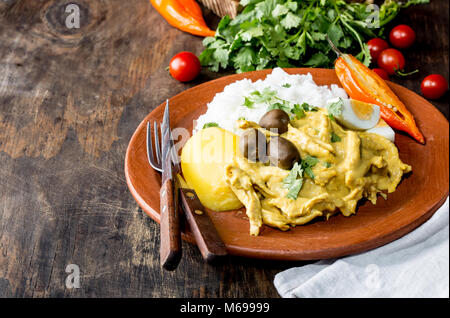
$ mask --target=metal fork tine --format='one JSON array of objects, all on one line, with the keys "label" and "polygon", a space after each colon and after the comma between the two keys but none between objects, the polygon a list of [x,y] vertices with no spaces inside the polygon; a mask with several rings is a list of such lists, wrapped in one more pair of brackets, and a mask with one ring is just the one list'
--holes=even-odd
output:
[{"label": "metal fork tine", "polygon": [[155,135],[154,137],[155,141],[156,157],[158,165],[159,165],[162,163],[161,156],[161,145],[159,140],[158,131],[158,126],[156,120],[154,123],[154,131]]},{"label": "metal fork tine", "polygon": [[[147,125],[147,136],[146,140],[147,148],[147,154],[148,160],[151,166],[156,170],[160,172],[162,172],[162,170],[159,160],[157,163],[155,160],[153,153],[152,139],[152,135],[150,126],[150,122],[148,122]],[[158,149],[159,147],[158,143],[157,145],[156,143],[155,148]]]},{"label": "metal fork tine", "polygon": [[148,160],[151,165],[153,161],[153,149],[151,139],[152,141],[151,134],[150,124],[151,123],[147,122],[147,133],[146,138],[147,154]]}]

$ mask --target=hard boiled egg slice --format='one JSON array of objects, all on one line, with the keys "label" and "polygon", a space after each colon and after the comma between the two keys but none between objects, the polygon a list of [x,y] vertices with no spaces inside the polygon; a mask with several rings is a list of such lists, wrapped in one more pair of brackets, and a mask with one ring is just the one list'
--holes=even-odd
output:
[{"label": "hard boiled egg slice", "polygon": [[386,138],[393,142],[395,141],[395,133],[393,129],[382,119],[380,118],[379,122],[378,123],[375,127],[372,128],[367,130],[367,132],[377,134]]},{"label": "hard boiled egg slice", "polygon": [[380,119],[380,109],[378,105],[371,104],[351,99],[345,99],[339,98],[328,101],[327,106],[329,114],[333,115],[337,122],[347,128],[355,130],[366,130],[375,127],[378,123]]}]

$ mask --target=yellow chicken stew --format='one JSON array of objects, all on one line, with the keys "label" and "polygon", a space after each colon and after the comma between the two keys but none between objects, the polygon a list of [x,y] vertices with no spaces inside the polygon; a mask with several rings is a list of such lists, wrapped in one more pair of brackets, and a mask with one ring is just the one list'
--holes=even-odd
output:
[{"label": "yellow chicken stew", "polygon": [[[292,226],[301,225],[321,216],[327,218],[338,211],[347,216],[355,213],[357,202],[365,197],[375,205],[378,193],[386,199],[384,191],[390,193],[396,189],[404,173],[411,171],[411,167],[400,160],[397,148],[392,142],[382,136],[361,131],[346,130],[328,116],[324,109],[313,112],[307,112],[305,117],[291,121],[286,132],[280,135],[295,145],[305,165],[295,165],[293,169],[298,169],[298,175],[292,174],[292,170],[286,170],[260,162],[252,162],[240,154],[236,155],[231,163],[225,167],[225,180],[236,196],[245,205],[250,224],[250,235],[258,235],[263,224],[283,230],[287,230]],[[251,122],[240,122],[242,128],[250,127],[258,128],[269,140],[274,134]],[[293,188],[300,189],[297,194]]]}]

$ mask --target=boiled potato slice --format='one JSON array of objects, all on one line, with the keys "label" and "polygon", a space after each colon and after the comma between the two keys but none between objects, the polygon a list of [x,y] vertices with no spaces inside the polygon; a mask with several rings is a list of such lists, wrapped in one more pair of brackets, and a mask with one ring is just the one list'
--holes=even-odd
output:
[{"label": "boiled potato slice", "polygon": [[221,128],[215,127],[211,127],[202,130],[193,135],[187,142],[182,150],[181,159],[181,163],[183,175],[188,185],[194,189],[203,205],[208,208],[215,211],[223,211],[241,208],[242,204],[225,181],[225,167],[232,162],[238,151],[239,137],[236,135]]}]

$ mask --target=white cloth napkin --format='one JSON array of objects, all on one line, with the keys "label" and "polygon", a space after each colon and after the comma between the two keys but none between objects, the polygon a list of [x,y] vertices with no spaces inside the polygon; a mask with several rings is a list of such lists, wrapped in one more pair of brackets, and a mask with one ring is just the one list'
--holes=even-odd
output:
[{"label": "white cloth napkin", "polygon": [[325,260],[299,267],[289,269],[277,274],[274,280],[274,284],[279,294],[284,297],[335,298],[370,298],[378,297],[391,298],[424,297],[428,298],[449,297],[449,199],[447,199],[443,206],[426,222],[405,236],[388,244],[367,252],[339,259]]}]

